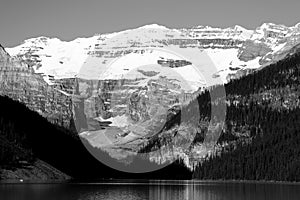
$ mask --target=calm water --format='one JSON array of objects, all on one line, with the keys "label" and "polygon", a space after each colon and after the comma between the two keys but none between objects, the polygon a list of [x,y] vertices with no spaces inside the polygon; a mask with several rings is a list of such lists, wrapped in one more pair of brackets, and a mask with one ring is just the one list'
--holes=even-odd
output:
[{"label": "calm water", "polygon": [[100,200],[104,199],[111,200],[149,200],[232,200],[262,200],[266,199],[275,200],[300,200],[300,185],[268,184],[240,183],[203,183],[188,181],[179,182],[161,181],[150,182],[144,182],[146,183],[136,182],[110,183],[84,184],[0,184],[0,200],[38,200],[58,200],[62,199],[73,200]]}]

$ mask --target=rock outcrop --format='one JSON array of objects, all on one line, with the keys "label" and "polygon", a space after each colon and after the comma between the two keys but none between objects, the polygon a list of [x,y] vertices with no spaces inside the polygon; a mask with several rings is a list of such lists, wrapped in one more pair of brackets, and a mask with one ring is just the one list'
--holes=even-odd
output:
[{"label": "rock outcrop", "polygon": [[239,51],[240,51],[240,54],[238,55],[239,59],[246,62],[254,59],[258,57],[262,57],[266,55],[268,53],[272,51],[272,49],[265,44],[263,43],[257,43],[253,41],[249,40],[247,40],[242,46]]}]

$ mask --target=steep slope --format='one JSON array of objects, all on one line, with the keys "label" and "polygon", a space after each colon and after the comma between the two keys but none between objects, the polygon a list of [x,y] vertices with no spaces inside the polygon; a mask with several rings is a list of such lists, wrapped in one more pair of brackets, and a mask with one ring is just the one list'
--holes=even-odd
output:
[{"label": "steep slope", "polygon": [[226,179],[259,180],[294,181],[300,181],[299,165],[300,139],[299,129],[300,105],[300,95],[299,91],[300,79],[300,53],[295,49],[296,53],[287,56],[283,59],[274,64],[268,66],[257,72],[230,83],[226,85],[228,110],[227,108],[226,128],[223,132],[219,140],[219,146],[215,151],[213,156],[206,157],[203,161],[199,163],[195,171],[194,178],[201,179]]},{"label": "steep slope", "polygon": [[22,60],[16,57],[12,57],[5,52],[4,48],[0,48],[0,95],[4,96],[8,96],[13,99],[24,103],[31,109],[36,111],[50,121],[68,127],[70,123],[71,115],[70,101],[70,97],[48,85],[40,74],[35,73],[34,69]]}]

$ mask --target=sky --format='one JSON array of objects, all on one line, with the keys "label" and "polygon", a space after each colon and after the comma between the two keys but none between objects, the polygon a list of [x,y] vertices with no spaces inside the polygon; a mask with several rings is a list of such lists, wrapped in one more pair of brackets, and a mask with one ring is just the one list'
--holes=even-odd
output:
[{"label": "sky", "polygon": [[215,27],[227,27],[236,25],[240,25],[249,29],[253,29],[265,22],[270,22],[292,26],[300,22],[300,0],[208,0],[204,1],[200,0],[1,0],[0,5],[0,43],[5,47],[11,47],[20,44],[26,39],[40,36],[57,37],[63,40],[69,41],[79,37],[87,37],[92,36],[97,33],[109,33],[154,23],[173,28],[191,27],[197,25],[209,25]]}]

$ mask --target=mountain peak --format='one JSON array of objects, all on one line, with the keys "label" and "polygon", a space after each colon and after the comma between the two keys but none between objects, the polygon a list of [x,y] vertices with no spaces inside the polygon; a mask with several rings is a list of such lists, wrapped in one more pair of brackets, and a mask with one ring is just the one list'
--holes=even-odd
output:
[{"label": "mountain peak", "polygon": [[300,28],[300,22],[298,23],[293,27],[297,28]]},{"label": "mountain peak", "polygon": [[249,30],[239,25],[236,25],[232,28],[235,30],[244,31]]},{"label": "mountain peak", "polygon": [[283,30],[288,29],[288,27],[282,24],[277,24],[270,22],[266,22],[268,23],[263,23],[261,26],[257,27],[257,29],[264,30],[264,29],[269,30],[276,30],[274,29]]},{"label": "mountain peak", "polygon": [[159,29],[168,29],[168,28],[162,25],[156,24],[147,24],[149,25],[145,25],[138,28],[150,29],[152,28]]}]

